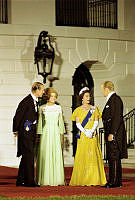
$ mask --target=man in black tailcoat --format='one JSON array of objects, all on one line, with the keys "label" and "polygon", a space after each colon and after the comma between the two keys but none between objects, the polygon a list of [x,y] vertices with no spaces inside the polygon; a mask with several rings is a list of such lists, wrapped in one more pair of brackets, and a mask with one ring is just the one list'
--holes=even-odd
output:
[{"label": "man in black tailcoat", "polygon": [[101,86],[101,90],[104,97],[107,97],[107,101],[102,114],[102,119],[104,127],[105,134],[106,148],[106,153],[108,161],[109,167],[109,180],[107,184],[103,187],[109,188],[120,187],[122,186],[122,174],[121,159],[126,158],[128,157],[127,152],[127,140],[125,128],[123,118],[123,103],[121,99],[114,91],[114,84],[110,81],[105,81]]},{"label": "man in black tailcoat", "polygon": [[42,83],[36,82],[32,85],[31,93],[22,100],[19,104],[14,117],[13,120],[13,132],[15,136],[18,136],[18,142],[17,157],[21,157],[21,161],[19,166],[18,175],[16,183],[16,187],[17,186],[36,187],[37,185],[35,184],[34,177],[34,145],[36,137],[36,126],[38,118],[38,108],[37,104],[38,100],[38,97],[42,97],[42,96],[44,92],[44,86]]}]

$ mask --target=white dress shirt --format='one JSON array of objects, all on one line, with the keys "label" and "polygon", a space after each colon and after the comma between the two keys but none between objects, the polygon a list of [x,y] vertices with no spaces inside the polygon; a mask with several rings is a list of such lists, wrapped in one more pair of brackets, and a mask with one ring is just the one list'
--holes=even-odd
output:
[{"label": "white dress shirt", "polygon": [[35,109],[36,113],[38,110],[37,105],[38,99],[31,91],[31,95],[34,101]]},{"label": "white dress shirt", "polygon": [[111,96],[116,92],[113,91],[111,92],[110,92],[106,98],[106,103],[108,101]]}]

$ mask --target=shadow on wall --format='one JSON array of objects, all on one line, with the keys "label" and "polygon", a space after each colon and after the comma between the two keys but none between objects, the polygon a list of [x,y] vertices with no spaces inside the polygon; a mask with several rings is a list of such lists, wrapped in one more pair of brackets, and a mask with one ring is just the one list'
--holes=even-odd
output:
[{"label": "shadow on wall", "polygon": [[63,59],[62,58],[61,53],[58,48],[57,41],[56,43],[56,38],[52,36],[50,36],[51,38],[51,43],[52,43],[55,50],[55,55],[54,64],[52,64],[56,66],[53,66],[53,70],[52,75],[49,75],[47,79],[48,79],[49,83],[50,81],[49,87],[53,87],[53,83],[55,80],[59,80],[61,69],[63,63]]},{"label": "shadow on wall", "polygon": [[[128,75],[126,78],[120,79],[118,80],[115,87],[118,94],[119,96],[120,94],[121,98],[125,98],[123,99],[124,107],[124,114],[125,114],[131,110],[135,108],[135,91],[134,93],[135,89],[135,74],[130,74],[132,75]],[[125,107],[126,105],[126,109]]]},{"label": "shadow on wall", "polygon": [[[28,80],[30,81],[30,84],[31,86],[35,78],[35,76],[37,72],[37,67],[34,63],[34,51],[36,46],[36,42],[34,36],[34,34],[33,34],[27,38],[24,43],[24,46],[21,52],[21,62],[24,73],[24,77]],[[59,80],[61,69],[63,61],[62,56],[61,58],[61,53],[58,49],[57,42],[56,43],[56,38],[52,36],[50,36],[51,40],[51,42],[55,50],[55,56],[54,63],[52,75],[49,75],[47,78],[50,83],[49,82],[49,87],[53,87],[53,83],[55,80]]]},{"label": "shadow on wall", "polygon": [[26,40],[25,39],[23,50],[22,48],[21,55],[21,61],[24,73],[24,77],[28,80],[30,81],[30,85],[32,85],[34,78],[35,80],[36,66],[34,64],[34,54],[35,42],[34,35],[29,36]]}]

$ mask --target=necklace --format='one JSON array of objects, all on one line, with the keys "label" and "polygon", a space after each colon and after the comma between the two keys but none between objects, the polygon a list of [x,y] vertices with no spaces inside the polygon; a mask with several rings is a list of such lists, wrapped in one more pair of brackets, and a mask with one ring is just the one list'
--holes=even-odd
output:
[{"label": "necklace", "polygon": [[86,111],[89,110],[90,110],[90,105],[86,106],[82,105],[82,109]]}]

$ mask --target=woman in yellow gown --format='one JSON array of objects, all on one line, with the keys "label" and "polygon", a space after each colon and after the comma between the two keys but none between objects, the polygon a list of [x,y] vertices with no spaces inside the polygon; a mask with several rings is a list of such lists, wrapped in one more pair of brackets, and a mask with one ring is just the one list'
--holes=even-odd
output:
[{"label": "woman in yellow gown", "polygon": [[81,186],[99,185],[102,186],[106,184],[106,179],[103,162],[102,155],[100,147],[98,135],[96,133],[96,129],[98,125],[98,121],[101,117],[101,113],[98,108],[89,104],[90,100],[90,93],[89,88],[85,87],[80,91],[79,96],[80,96],[82,100],[82,104],[81,106],[76,108],[73,113],[71,117],[71,121],[76,121],[77,126],[80,131],[80,139],[78,139],[77,144],[76,156],[75,157],[74,166],[71,179],[69,185],[74,186],[80,185]]}]

